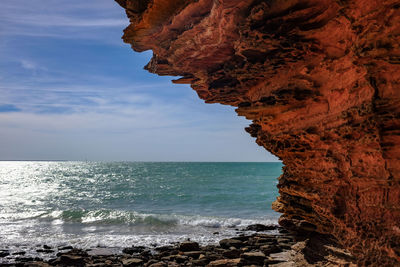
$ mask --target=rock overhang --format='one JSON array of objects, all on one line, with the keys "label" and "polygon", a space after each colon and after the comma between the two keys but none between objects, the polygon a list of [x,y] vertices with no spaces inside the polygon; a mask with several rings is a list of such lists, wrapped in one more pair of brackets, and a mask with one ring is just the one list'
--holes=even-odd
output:
[{"label": "rock overhang", "polygon": [[160,75],[183,76],[174,83],[189,83],[202,99],[209,103],[218,103],[236,106],[238,114],[252,120],[252,124],[246,129],[257,142],[282,160],[285,165],[278,187],[281,193],[273,207],[283,214],[279,223],[296,232],[316,232],[332,235],[358,257],[360,264],[394,264],[400,261],[400,50],[400,2],[394,0],[374,1],[298,0],[278,1],[242,0],[199,0],[195,1],[147,0],[116,0],[125,8],[130,21],[123,38],[136,51],[153,50],[154,55],[145,69]]}]

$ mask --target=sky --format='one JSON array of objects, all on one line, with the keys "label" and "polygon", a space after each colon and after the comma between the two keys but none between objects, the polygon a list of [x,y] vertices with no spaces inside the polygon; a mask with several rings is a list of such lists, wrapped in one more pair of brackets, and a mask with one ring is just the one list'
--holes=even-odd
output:
[{"label": "sky", "polygon": [[82,160],[105,161],[278,161],[275,157],[256,144],[254,139],[243,130],[250,122],[236,115],[233,107],[216,104],[205,104],[188,85],[175,85],[170,82],[173,77],[160,77],[143,70],[143,66],[151,59],[152,51],[137,53],[121,41],[122,31],[129,23],[122,8],[112,0],[1,0],[0,17],[0,160]]}]

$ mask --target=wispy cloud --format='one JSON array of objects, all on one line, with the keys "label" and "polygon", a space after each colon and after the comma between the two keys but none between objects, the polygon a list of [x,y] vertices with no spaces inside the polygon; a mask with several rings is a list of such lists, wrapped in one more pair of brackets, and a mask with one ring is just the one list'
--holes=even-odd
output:
[{"label": "wispy cloud", "polygon": [[58,38],[62,39],[67,38],[71,39],[76,38],[99,39],[99,31],[104,31],[108,28],[112,28],[115,32],[121,34],[116,29],[122,29],[129,24],[128,20],[117,5],[106,4],[106,1],[98,1],[90,0],[83,3],[77,4],[77,1],[69,1],[35,0],[26,1],[18,0],[2,0],[0,12],[0,34],[3,36],[7,35],[16,36],[36,36]]},{"label": "wispy cloud", "polygon": [[[186,93],[179,93],[180,88],[168,81],[125,84],[112,78],[102,77],[90,77],[91,83],[85,84],[83,78],[54,83],[49,85],[43,77],[32,76],[25,81],[2,82],[0,86],[0,103],[11,103],[20,109],[23,114],[34,114],[44,116],[61,114],[93,117],[97,116],[117,122],[117,118],[123,118],[132,122],[140,127],[144,125],[142,121],[134,123],[137,118],[145,118],[149,123],[144,124],[156,127],[178,127],[185,125],[192,127],[208,119],[203,112],[202,104],[187,85],[185,89]],[[173,102],[167,97],[161,97],[162,91],[171,92],[177,91]],[[197,106],[187,99],[188,92],[197,100]]]},{"label": "wispy cloud", "polygon": [[[36,77],[36,74],[40,71],[47,71],[47,68],[43,66],[40,65],[34,61],[29,59],[19,59],[21,60],[17,60],[20,64],[21,67],[25,70],[33,72],[35,75],[34,77]],[[1,81],[1,77],[0,79]]]},{"label": "wispy cloud", "polygon": [[31,61],[27,60],[21,60],[21,66],[25,69],[29,70],[33,70],[37,69],[37,65]]},{"label": "wispy cloud", "polygon": [[29,15],[25,15],[22,20],[18,18],[10,16],[10,14],[5,14],[7,15],[2,16],[0,20],[4,23],[14,24],[27,26],[54,27],[122,27],[127,25],[127,19],[118,19],[96,18],[87,18],[83,19],[74,17],[60,16],[49,14],[38,14],[40,15],[33,14]]}]

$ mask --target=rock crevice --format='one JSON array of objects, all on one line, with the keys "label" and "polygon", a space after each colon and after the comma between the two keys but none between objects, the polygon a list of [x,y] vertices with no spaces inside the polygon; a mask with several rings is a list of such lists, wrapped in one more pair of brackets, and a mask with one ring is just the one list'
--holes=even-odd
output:
[{"label": "rock crevice", "polygon": [[394,265],[400,262],[400,123],[400,2],[396,0],[290,0],[286,1],[236,0],[196,0],[191,1],[153,0],[116,0],[125,9],[130,21],[123,38],[136,51],[153,50],[154,56],[145,69],[160,75],[182,76],[174,83],[188,83],[208,103],[219,103],[238,107],[236,113],[253,121],[246,131],[256,138],[256,142],[281,159],[285,166],[278,184],[280,195],[272,207],[282,213],[280,224],[296,232],[316,232],[333,236],[356,256],[360,264]]}]

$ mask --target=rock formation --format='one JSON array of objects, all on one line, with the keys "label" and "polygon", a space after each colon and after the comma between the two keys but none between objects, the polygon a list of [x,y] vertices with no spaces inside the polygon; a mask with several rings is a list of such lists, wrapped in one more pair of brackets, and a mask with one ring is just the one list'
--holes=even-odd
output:
[{"label": "rock formation", "polygon": [[400,263],[400,46],[400,0],[154,0],[115,0],[125,9],[130,21],[122,39],[136,51],[154,50],[153,57],[145,68],[155,74],[181,76],[175,83],[188,83],[208,103],[219,103],[238,107],[237,113],[253,121],[246,131],[256,138],[256,142],[281,159],[285,166],[278,185],[280,196],[272,207],[282,213],[280,225],[297,232],[316,232],[333,236],[356,256],[360,265],[394,266]]}]

